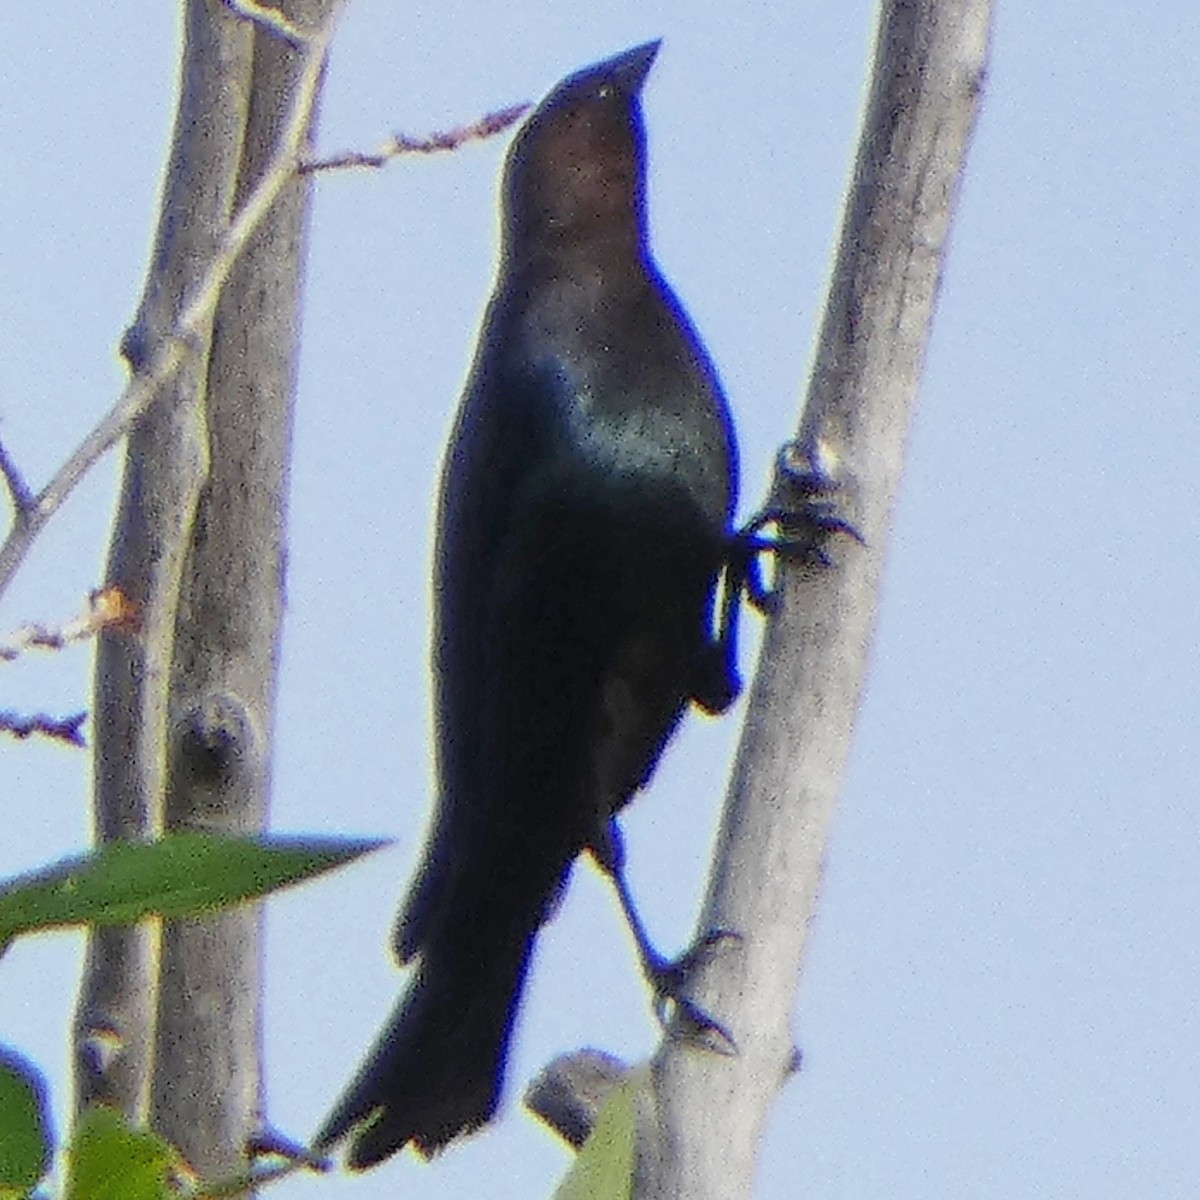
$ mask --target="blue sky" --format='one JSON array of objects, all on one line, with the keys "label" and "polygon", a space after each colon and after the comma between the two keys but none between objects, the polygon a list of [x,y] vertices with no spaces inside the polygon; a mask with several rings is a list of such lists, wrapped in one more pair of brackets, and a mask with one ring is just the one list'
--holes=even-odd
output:
[{"label": "blue sky", "polygon": [[[1200,172],[1199,9],[1189,0],[1137,7],[1111,0],[1011,3],[998,11],[992,69],[958,217],[893,533],[873,664],[794,1028],[805,1066],[779,1099],[764,1143],[760,1195],[769,1199],[1195,1197],[1200,1139],[1200,949],[1200,540],[1195,479],[1200,448]],[[401,987],[384,943],[424,828],[429,797],[428,580],[433,486],[494,266],[497,176],[505,138],[448,156],[320,180],[314,210],[295,453],[273,821],[280,830],[390,835],[392,851],[269,906],[267,1082],[271,1121],[298,1138],[312,1132]],[[739,424],[746,513],[762,495],[772,451],[795,423],[852,156],[875,18],[871,4],[547,3],[406,5],[354,0],[335,46],[322,120],[323,149],[371,148],[393,128],[423,134],[543,93],[567,71],[655,35],[665,40],[647,89],[654,246],[719,365]],[[123,379],[114,349],[139,297],[170,122],[177,53],[174,5],[15,5],[0,58],[0,437],[39,484],[112,402]],[[559,1050],[592,1043],[636,1061],[657,1038],[631,948],[607,888],[586,865],[542,943],[520,1024],[502,1121],[426,1169],[406,1157],[365,1178],[291,1182],[279,1196],[546,1196],[569,1159],[516,1102],[526,1079]],[[693,923],[739,715],[692,719],[626,822],[634,885],[658,942],[680,947]],[[0,747],[7,816],[0,875],[82,848],[88,835],[86,756],[13,742]],[[101,576],[116,479],[113,455],[59,515],[0,607],[0,629],[70,615]],[[47,1067],[65,1115],[67,1038],[81,939],[61,935],[16,947],[0,965],[0,1036]],[[3,706],[67,712],[88,702],[90,657],[79,651],[5,667]]]}]

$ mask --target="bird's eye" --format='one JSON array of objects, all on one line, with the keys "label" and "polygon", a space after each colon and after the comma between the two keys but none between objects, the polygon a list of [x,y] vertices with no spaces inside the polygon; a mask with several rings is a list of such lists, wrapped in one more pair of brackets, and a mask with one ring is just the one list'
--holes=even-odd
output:
[{"label": "bird's eye", "polygon": [[598,88],[596,95],[597,99],[602,100],[609,100],[615,92],[611,84],[603,84]]}]

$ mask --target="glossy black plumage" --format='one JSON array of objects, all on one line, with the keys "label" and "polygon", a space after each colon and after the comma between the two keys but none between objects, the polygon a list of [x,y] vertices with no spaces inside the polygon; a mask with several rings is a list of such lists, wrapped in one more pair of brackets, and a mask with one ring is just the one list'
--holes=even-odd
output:
[{"label": "glossy black plumage", "polygon": [[415,965],[415,977],[360,1073],[316,1139],[329,1146],[375,1110],[377,1121],[357,1134],[348,1157],[351,1166],[370,1166],[410,1143],[426,1155],[489,1120],[498,1103],[511,1031],[536,932],[551,914],[574,860],[586,847],[606,848],[610,820],[646,781],[690,701],[719,712],[737,688],[713,629],[713,597],[729,548],[736,483],[734,437],[722,390],[702,344],[652,259],[646,241],[644,132],[638,96],[659,44],[650,43],[574,74],[557,87],[522,127],[506,160],[501,267],[443,469],[436,550],[434,647],[439,803],[424,861],[397,926],[396,956]]}]

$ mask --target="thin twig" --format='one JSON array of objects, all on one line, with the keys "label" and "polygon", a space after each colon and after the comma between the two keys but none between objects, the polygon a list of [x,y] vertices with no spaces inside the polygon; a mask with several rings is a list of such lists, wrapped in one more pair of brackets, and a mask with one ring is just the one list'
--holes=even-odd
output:
[{"label": "thin twig", "polygon": [[194,294],[185,305],[173,332],[163,340],[143,368],[134,375],[116,404],[87,435],[41,492],[28,503],[0,548],[0,595],[4,592],[37,536],[89,469],[139,420],[200,339],[200,333],[211,319],[222,290],[240,254],[282,190],[296,175],[306,132],[309,127],[325,56],[344,0],[338,0],[324,25],[302,44],[303,62],[298,86],[277,151],[223,239]]},{"label": "thin twig", "polygon": [[41,623],[28,623],[17,630],[0,644],[0,662],[12,662],[30,649],[60,650],[73,643],[88,639],[105,629],[123,628],[128,629],[135,628],[139,620],[136,608],[119,588],[111,587],[92,592],[86,613],[58,626],[52,626]]},{"label": "thin twig", "polygon": [[2,710],[0,714],[0,731],[22,739],[38,734],[81,748],[86,747],[86,741],[80,728],[88,715],[86,711],[76,713],[66,717],[54,717],[41,713],[30,716],[24,716],[10,710]]},{"label": "thin twig", "polygon": [[405,154],[427,154],[452,151],[471,141],[485,139],[505,130],[520,118],[530,107],[528,103],[522,103],[486,114],[475,122],[445,131],[435,132],[423,138],[395,132],[377,153],[351,151],[300,163],[300,171],[306,173],[354,168],[380,169],[392,159]]}]

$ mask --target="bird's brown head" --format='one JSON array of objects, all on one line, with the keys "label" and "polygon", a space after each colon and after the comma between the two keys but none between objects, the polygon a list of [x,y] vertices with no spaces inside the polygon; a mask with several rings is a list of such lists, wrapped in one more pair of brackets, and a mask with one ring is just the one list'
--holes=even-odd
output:
[{"label": "bird's brown head", "polygon": [[520,256],[532,249],[546,250],[599,238],[644,237],[645,139],[639,94],[660,45],[654,40],[568,76],[544,99],[518,133],[507,159],[504,194],[504,227],[506,252]]}]

